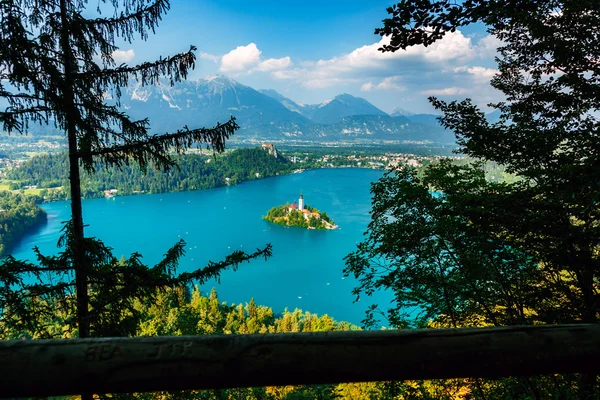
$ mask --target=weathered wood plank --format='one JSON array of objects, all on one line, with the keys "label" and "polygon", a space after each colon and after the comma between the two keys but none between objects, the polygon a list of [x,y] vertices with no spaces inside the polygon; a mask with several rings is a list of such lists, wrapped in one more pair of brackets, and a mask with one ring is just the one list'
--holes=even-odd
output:
[{"label": "weathered wood plank", "polygon": [[344,332],[182,337],[120,338],[48,341],[0,341],[0,396],[15,397],[66,395],[85,392],[106,393],[218,388],[367,381],[475,377],[492,377],[578,372],[600,372],[600,325],[565,325],[472,329]]}]

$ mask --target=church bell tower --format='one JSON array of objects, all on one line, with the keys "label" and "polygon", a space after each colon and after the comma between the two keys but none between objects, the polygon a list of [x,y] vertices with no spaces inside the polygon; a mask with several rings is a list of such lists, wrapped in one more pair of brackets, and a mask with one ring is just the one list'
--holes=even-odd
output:
[{"label": "church bell tower", "polygon": [[298,210],[302,211],[304,208],[304,201],[302,192],[301,192],[299,197],[298,206]]}]

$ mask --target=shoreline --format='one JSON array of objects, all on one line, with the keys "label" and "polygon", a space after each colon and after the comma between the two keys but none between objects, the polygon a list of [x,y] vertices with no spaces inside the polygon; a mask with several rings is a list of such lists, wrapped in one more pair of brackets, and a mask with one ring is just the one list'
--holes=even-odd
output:
[{"label": "shoreline", "polygon": [[[97,196],[87,197],[82,197],[82,200],[87,200],[103,198],[109,199],[128,196],[135,196],[152,195],[170,193],[181,193],[197,191],[203,191],[223,188],[225,187],[238,186],[245,183],[255,181],[297,174],[299,172],[292,171],[276,175],[265,176],[257,178],[245,180],[232,184],[227,184],[219,185],[209,188],[175,191],[153,192],[131,193],[121,195],[117,194],[107,198],[103,192],[99,192]],[[323,167],[321,168],[307,168],[302,170],[302,172],[332,169],[348,169],[371,170],[386,171],[386,169],[381,169],[366,167]],[[62,199],[44,200],[40,204],[40,205],[64,201],[70,201],[70,198],[66,198]],[[55,188],[39,188],[42,189],[46,189],[51,190]]]},{"label": "shoreline", "polygon": [[30,225],[17,237],[13,238],[10,242],[4,243],[4,247],[0,254],[0,260],[4,260],[7,257],[11,255],[12,251],[19,246],[20,242],[29,236],[35,233],[48,224],[48,215],[46,210],[40,207],[43,212],[42,217],[34,219]]}]

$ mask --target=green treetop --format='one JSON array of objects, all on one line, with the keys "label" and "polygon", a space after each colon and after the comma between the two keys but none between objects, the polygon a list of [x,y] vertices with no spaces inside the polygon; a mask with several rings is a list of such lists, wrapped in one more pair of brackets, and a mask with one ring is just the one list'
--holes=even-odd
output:
[{"label": "green treetop", "polygon": [[334,229],[337,227],[326,213],[322,213],[318,210],[306,204],[303,208],[310,213],[306,214],[297,209],[291,208],[289,204],[286,203],[285,205],[273,207],[268,211],[266,216],[263,216],[263,219],[280,225],[306,228],[311,229]]}]

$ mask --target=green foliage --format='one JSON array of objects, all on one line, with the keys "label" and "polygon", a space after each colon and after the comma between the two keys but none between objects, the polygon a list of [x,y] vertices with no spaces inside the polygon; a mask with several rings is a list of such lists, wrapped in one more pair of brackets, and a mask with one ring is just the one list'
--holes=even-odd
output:
[{"label": "green foliage", "polygon": [[316,229],[333,229],[335,226],[332,220],[324,213],[322,213],[318,210],[307,205],[305,207],[310,213],[308,218],[306,218],[304,213],[295,209],[290,209],[289,203],[284,205],[271,208],[263,218],[264,219],[279,225],[305,228]]},{"label": "green foliage", "polygon": [[257,305],[252,298],[247,304],[233,304],[229,305],[220,301],[214,287],[208,296],[203,296],[196,285],[191,291],[183,287],[160,292],[153,298],[146,298],[136,302],[136,310],[142,314],[137,332],[137,336],[164,336],[222,334],[244,334],[302,332],[317,332],[338,330],[359,329],[355,326],[344,322],[336,322],[327,315],[320,316],[297,309],[292,311],[285,310],[280,316],[276,316],[270,307]]},{"label": "green foliage", "polygon": [[[119,195],[128,195],[138,193],[159,193],[206,189],[224,186],[227,184],[225,178],[229,178],[230,184],[257,179],[256,173],[262,178],[291,172],[293,164],[283,157],[274,158],[260,148],[234,150],[222,156],[213,156],[189,154],[172,157],[177,166],[165,172],[151,168],[145,171],[133,164],[120,167],[110,166],[103,168],[98,165],[94,174],[82,173],[81,192],[83,198],[103,197],[103,190],[117,189]],[[8,171],[7,178],[19,182],[21,186],[36,185],[40,188],[62,187],[62,190],[46,193],[46,201],[67,199],[69,195],[69,182],[67,178],[68,162],[66,154],[37,156],[27,161],[19,168]]]},{"label": "green foliage", "polygon": [[38,198],[29,197],[5,191],[0,191],[0,256],[3,256],[6,252],[10,250],[11,246],[27,233],[30,230],[46,222],[47,218],[46,212],[37,205]]},{"label": "green foliage", "polygon": [[[427,170],[424,179],[418,177],[415,170],[407,168],[388,173],[372,186],[373,202],[372,219],[366,240],[359,244],[355,252],[346,257],[347,268],[344,273],[354,275],[361,284],[355,291],[356,295],[394,286],[395,303],[388,311],[390,322],[399,327],[424,326],[431,320],[444,315],[451,326],[507,325],[532,323],[532,317],[526,312],[537,307],[537,298],[542,295],[542,289],[535,286],[542,277],[537,264],[525,253],[482,231],[459,212],[474,196],[478,195],[472,182],[451,178],[441,181],[435,172],[453,167],[454,176],[466,176],[478,179],[478,184],[485,185],[484,171],[478,166],[457,167],[448,162],[443,162]],[[444,193],[433,193],[428,190],[429,186],[444,187]],[[471,192],[471,197],[465,198],[460,194],[465,191]],[[495,186],[501,189],[502,183]]]},{"label": "green foliage", "polygon": [[322,220],[323,220],[331,224],[334,224],[333,220],[330,218],[326,212],[322,212],[320,215]]},{"label": "green foliage", "polygon": [[[257,305],[252,298],[247,304],[229,304],[221,302],[214,287],[208,295],[201,293],[196,285],[192,288],[177,284],[170,288],[162,289],[136,297],[126,313],[121,313],[121,324],[133,328],[128,334],[139,336],[161,336],[235,334],[258,334],[300,332],[321,332],[347,330],[358,330],[359,328],[346,322],[337,322],[327,315],[320,316],[297,309],[291,311],[285,310],[277,316],[270,307]],[[261,399],[307,399],[320,398],[329,399],[336,398],[338,390],[335,385],[318,385],[316,386],[294,386],[275,388],[259,388],[151,393],[107,396],[107,398],[132,399]],[[74,318],[75,312],[74,308],[65,308],[62,300],[54,300],[47,302],[52,312],[47,315],[39,315],[37,322],[33,327],[36,331],[29,331],[22,326],[3,327],[2,338],[14,338],[48,337],[58,333],[70,338],[70,326],[66,325]],[[45,333],[41,334],[40,327],[45,328]],[[96,294],[92,292],[92,299],[96,298]]]},{"label": "green foliage", "polygon": [[492,105],[501,111],[501,122],[489,124],[480,110],[468,100],[448,103],[431,98],[432,105],[444,112],[442,124],[456,133],[463,151],[470,156],[496,162],[506,166],[508,172],[517,174],[522,180],[499,185],[487,182],[467,169],[458,169],[445,163],[431,170],[428,183],[447,194],[453,205],[453,214],[462,217],[479,232],[527,254],[554,278],[550,285],[567,297],[569,312],[545,317],[545,322],[595,322],[600,305],[597,301],[600,269],[600,213],[599,202],[600,162],[598,154],[600,123],[594,114],[600,107],[600,66],[594,61],[600,54],[599,33],[596,27],[600,21],[600,12],[595,1],[562,1],[548,0],[515,8],[511,2],[468,2],[458,6],[446,0],[434,3],[403,1],[389,11],[393,17],[385,21],[381,34],[392,33],[391,45],[384,50],[391,51],[417,44],[432,44],[450,30],[476,22],[487,23],[489,32],[504,41],[497,60],[499,71],[491,85],[504,93],[508,101]]},{"label": "green foliage", "polygon": [[[389,312],[392,322],[400,326],[410,326],[408,307],[416,307],[421,317],[416,323],[432,327],[595,322],[600,308],[600,207],[600,122],[597,117],[600,106],[600,32],[600,9],[597,1],[549,0],[534,2],[492,1],[432,1],[404,0],[388,10],[390,16],[376,33],[392,36],[382,51],[395,51],[417,45],[431,45],[453,30],[476,22],[487,24],[488,32],[503,41],[497,59],[499,71],[491,85],[505,95],[507,101],[490,105],[501,112],[500,122],[488,123],[483,112],[469,100],[448,103],[431,97],[430,102],[444,114],[440,122],[457,135],[460,151],[471,157],[503,166],[519,179],[489,181],[485,176],[484,164],[462,165],[445,161],[431,166],[420,174],[410,170],[394,171],[373,186],[373,213],[366,239],[346,259],[346,272],[359,278],[358,295],[389,287],[397,300]],[[594,398],[595,376],[582,374],[579,383],[572,377],[549,379],[504,379],[496,382],[470,381],[467,386],[472,394],[482,398]]]}]

